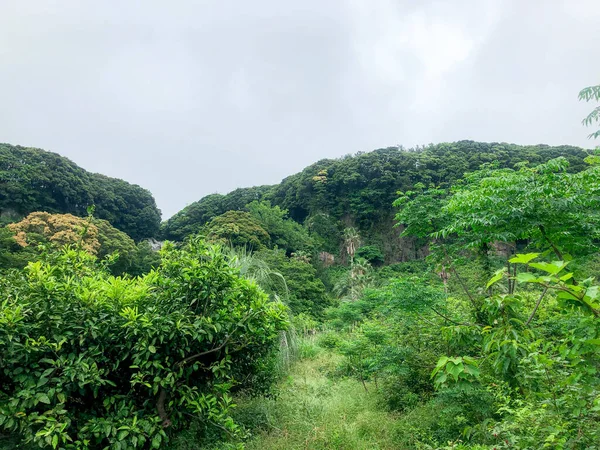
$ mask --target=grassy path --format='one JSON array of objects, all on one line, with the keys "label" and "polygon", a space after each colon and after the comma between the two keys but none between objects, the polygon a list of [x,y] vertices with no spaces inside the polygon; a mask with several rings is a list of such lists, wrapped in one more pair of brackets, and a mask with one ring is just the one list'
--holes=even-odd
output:
[{"label": "grassy path", "polygon": [[245,420],[253,422],[259,429],[254,438],[247,443],[248,450],[316,449],[353,449],[370,450],[399,448],[393,442],[395,418],[378,404],[376,393],[366,392],[359,381],[347,379],[332,380],[325,375],[335,367],[338,356],[332,353],[323,351],[313,358],[301,360],[295,364],[286,380],[282,381],[278,387],[279,396],[275,399],[258,399],[242,402],[238,410]]}]

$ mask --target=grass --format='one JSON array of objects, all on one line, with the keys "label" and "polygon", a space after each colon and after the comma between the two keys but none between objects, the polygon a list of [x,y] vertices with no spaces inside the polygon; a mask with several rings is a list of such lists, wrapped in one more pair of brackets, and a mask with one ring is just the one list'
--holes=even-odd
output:
[{"label": "grass", "polygon": [[393,441],[396,418],[381,408],[377,392],[366,392],[359,381],[350,379],[341,379],[333,380],[326,376],[328,372],[333,371],[340,357],[332,352],[315,348],[311,349],[304,344],[304,353],[308,355],[293,366],[289,375],[277,388],[278,396],[273,399],[264,398],[244,399],[238,400],[237,420],[252,429],[253,437],[245,443],[248,450],[319,449],[361,450],[394,449],[400,448]]}]

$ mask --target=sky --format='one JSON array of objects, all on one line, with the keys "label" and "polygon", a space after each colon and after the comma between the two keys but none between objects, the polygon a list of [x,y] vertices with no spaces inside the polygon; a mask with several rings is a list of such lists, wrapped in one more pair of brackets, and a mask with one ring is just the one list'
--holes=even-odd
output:
[{"label": "sky", "polygon": [[596,105],[578,102],[577,93],[585,86],[600,83],[600,59],[598,55],[600,4],[597,0],[301,0],[176,0],[0,0],[0,142],[41,148],[66,156],[87,170],[121,178],[151,190],[165,219],[206,194],[228,192],[238,187],[273,184],[319,160],[396,145],[411,146],[465,139],[530,144],[594,146],[580,120]]}]

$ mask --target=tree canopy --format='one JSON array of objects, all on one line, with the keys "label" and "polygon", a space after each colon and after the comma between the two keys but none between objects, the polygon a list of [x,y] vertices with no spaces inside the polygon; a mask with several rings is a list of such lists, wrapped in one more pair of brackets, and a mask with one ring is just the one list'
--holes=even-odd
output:
[{"label": "tree canopy", "polygon": [[205,233],[210,240],[227,244],[237,247],[248,247],[249,249],[256,250],[266,246],[270,240],[270,235],[252,215],[245,211],[236,211],[232,210],[212,219],[205,227]]},{"label": "tree canopy", "polygon": [[230,210],[242,210],[249,203],[256,200],[262,200],[267,192],[272,188],[269,186],[259,186],[248,188],[239,188],[225,195],[221,194],[212,194],[204,197],[198,201],[187,206],[166,221],[161,225],[160,236],[164,239],[179,241],[183,240],[185,237],[196,234],[201,231],[203,226],[214,218]]}]

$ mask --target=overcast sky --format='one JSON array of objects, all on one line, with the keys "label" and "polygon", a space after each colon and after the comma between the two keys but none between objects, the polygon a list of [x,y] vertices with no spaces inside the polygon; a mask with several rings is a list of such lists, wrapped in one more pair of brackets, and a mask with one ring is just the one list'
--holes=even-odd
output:
[{"label": "overcast sky", "polygon": [[579,88],[600,82],[599,46],[600,0],[477,0],[465,1],[339,0],[175,0],[0,0],[0,142],[43,148],[67,156],[85,169],[124,179],[151,190],[166,218],[205,195],[245,186],[276,183],[319,159],[401,144],[405,146],[467,139],[531,144],[542,143],[593,146],[579,120],[593,107],[576,101]]}]

